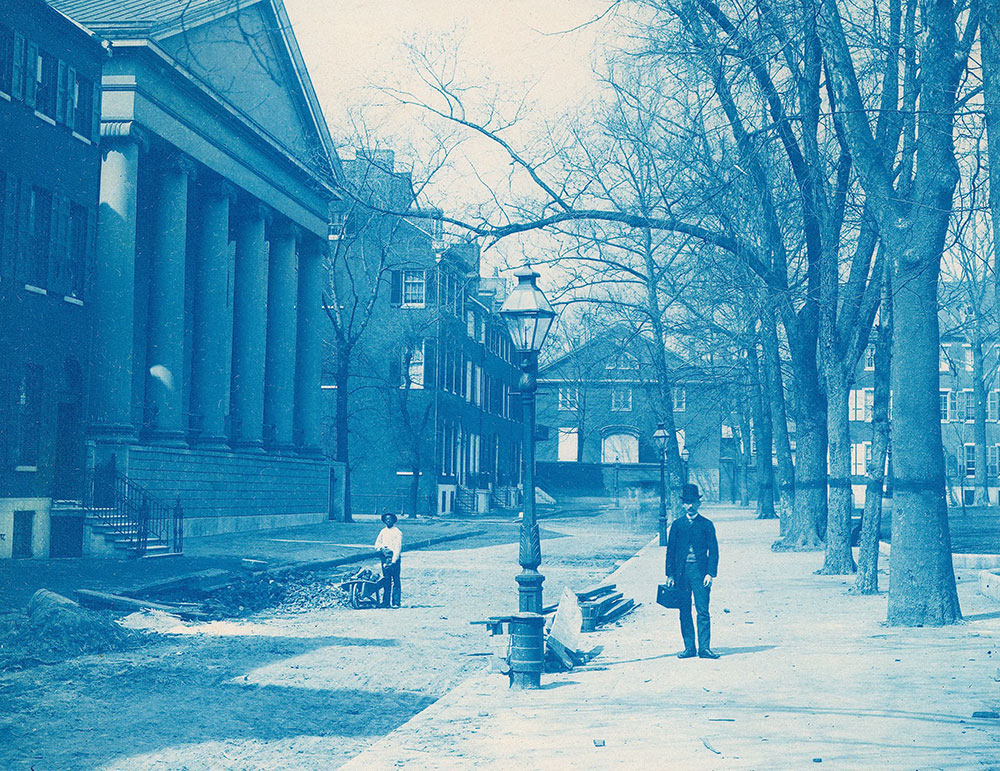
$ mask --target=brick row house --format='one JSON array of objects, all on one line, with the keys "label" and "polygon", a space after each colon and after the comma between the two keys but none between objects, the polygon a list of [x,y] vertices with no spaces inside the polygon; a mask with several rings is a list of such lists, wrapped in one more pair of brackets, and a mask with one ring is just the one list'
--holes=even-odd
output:
[{"label": "brick row house", "polygon": [[[368,264],[370,274],[354,273],[349,290],[335,267],[331,281],[341,286],[340,305],[354,303],[360,293],[373,300],[369,331],[354,358],[350,387],[349,447],[352,509],[358,513],[389,510],[423,513],[477,512],[515,504],[520,475],[520,412],[515,396],[519,373],[513,365],[510,339],[498,314],[505,286],[498,280],[480,278],[479,248],[467,242],[446,243],[434,217],[373,216],[357,212],[348,216],[342,248],[347,258],[341,270]],[[377,159],[383,207],[405,212],[416,205],[407,173],[395,171],[391,154],[384,153]],[[336,346],[331,346],[324,386],[328,393],[329,447],[337,442],[332,410],[335,396]],[[345,174],[358,185],[372,177],[372,160],[344,161]]]},{"label": "brick row house", "polygon": [[107,52],[99,39],[39,0],[4,4],[0,19],[0,207],[0,537],[0,558],[59,555],[64,535],[61,501],[79,498],[84,475],[89,336],[92,322],[89,278],[94,262],[100,167],[100,80]]}]

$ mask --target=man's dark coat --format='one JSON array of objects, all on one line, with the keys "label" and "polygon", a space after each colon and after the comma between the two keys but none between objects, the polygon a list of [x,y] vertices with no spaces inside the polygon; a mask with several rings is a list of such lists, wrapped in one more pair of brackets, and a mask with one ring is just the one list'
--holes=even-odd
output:
[{"label": "man's dark coat", "polygon": [[689,543],[693,547],[699,573],[716,577],[719,559],[717,539],[713,522],[700,515],[689,521],[687,516],[678,517],[670,526],[666,555],[665,574],[678,582],[683,578]]}]

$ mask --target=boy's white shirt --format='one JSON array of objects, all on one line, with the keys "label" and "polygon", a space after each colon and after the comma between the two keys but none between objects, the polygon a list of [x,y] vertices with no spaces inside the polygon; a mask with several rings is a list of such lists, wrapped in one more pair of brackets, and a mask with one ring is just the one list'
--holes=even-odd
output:
[{"label": "boy's white shirt", "polygon": [[375,549],[388,548],[392,551],[392,562],[398,561],[401,553],[402,537],[401,531],[396,526],[390,527],[384,527],[379,534],[375,543]]}]

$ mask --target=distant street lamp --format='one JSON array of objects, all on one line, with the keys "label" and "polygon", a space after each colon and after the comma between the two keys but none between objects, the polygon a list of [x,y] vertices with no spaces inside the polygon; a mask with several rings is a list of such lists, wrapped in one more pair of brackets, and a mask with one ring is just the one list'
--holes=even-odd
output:
[{"label": "distant street lamp", "polygon": [[667,546],[666,488],[665,475],[665,454],[669,435],[661,421],[653,435],[654,441],[659,451],[660,483],[659,494],[660,498],[659,517],[659,546]]},{"label": "distant street lamp", "polygon": [[680,451],[680,457],[682,461],[683,469],[683,481],[685,484],[689,482],[689,464],[690,452],[686,447]]},{"label": "distant street lamp", "polygon": [[535,284],[539,274],[526,265],[515,272],[518,282],[500,310],[520,359],[521,378],[519,384],[523,408],[523,469],[524,509],[520,532],[519,564],[523,570],[516,578],[519,587],[518,598],[519,612],[511,623],[512,652],[511,657],[511,686],[517,688],[538,688],[544,655],[543,645],[542,586],[544,578],[538,571],[541,561],[540,539],[535,512],[535,402],[539,352],[556,315],[545,296]]}]

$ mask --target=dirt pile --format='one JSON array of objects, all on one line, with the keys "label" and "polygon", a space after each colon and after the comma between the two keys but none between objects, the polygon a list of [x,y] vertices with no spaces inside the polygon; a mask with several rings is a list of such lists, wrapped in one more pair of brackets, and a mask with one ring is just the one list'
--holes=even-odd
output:
[{"label": "dirt pile", "polygon": [[21,668],[42,664],[57,663],[80,655],[124,650],[141,644],[144,640],[143,635],[123,628],[115,622],[113,614],[85,609],[72,600],[41,588],[31,598],[24,614],[8,614],[0,623],[0,668]]},{"label": "dirt pile", "polygon": [[328,609],[348,605],[348,597],[339,587],[340,583],[348,578],[350,574],[322,574],[307,572],[274,576],[266,573],[247,577],[213,592],[203,600],[203,607],[208,614],[217,618],[235,618],[246,617],[263,610],[273,608],[281,612],[296,613],[308,610]]}]

